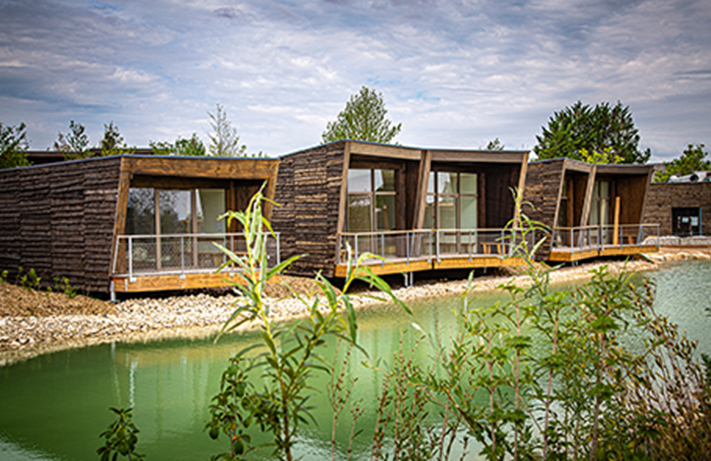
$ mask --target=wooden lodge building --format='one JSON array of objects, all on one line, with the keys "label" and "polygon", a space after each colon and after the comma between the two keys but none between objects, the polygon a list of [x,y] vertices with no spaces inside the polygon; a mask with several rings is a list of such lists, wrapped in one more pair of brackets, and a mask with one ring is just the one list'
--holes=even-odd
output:
[{"label": "wooden lodge building", "polygon": [[[363,263],[379,274],[412,274],[419,271],[488,268],[523,264],[511,251],[511,225],[519,220],[512,190],[524,190],[524,200],[535,206],[525,214],[551,229],[536,259],[569,262],[601,256],[637,254],[657,250],[659,232],[673,234],[676,216],[692,207],[699,226],[691,231],[701,233],[701,214],[711,215],[711,183],[649,185],[653,167],[641,165],[592,165],[566,158],[528,163],[528,152],[414,148],[344,140],[284,155],[279,159],[264,159],[127,155],[58,162],[0,171],[0,271],[8,269],[13,281],[19,267],[35,270],[45,285],[53,285],[54,277],[67,277],[71,285],[84,291],[114,294],[223,286],[225,277],[235,277],[232,267],[215,275],[226,256],[213,244],[218,243],[240,253],[244,248],[241,232],[216,218],[228,210],[243,210],[255,192],[265,183],[265,197],[274,199],[279,206],[265,205],[265,213],[278,235],[270,241],[270,260],[276,262],[295,255],[303,255],[289,270],[290,274],[311,276],[319,271],[327,277],[345,277],[349,262],[368,257]],[[532,243],[544,235],[527,234]],[[37,154],[48,163],[51,158]]]},{"label": "wooden lodge building", "polygon": [[658,221],[650,220],[644,210],[648,206],[649,188],[653,167],[649,165],[591,164],[567,158],[560,158],[529,163],[524,201],[533,205],[533,209],[524,209],[524,214],[550,228],[550,235],[540,249],[537,259],[564,262],[571,262],[601,256],[629,255],[657,251],[657,241],[649,237],[658,237],[659,231]]},{"label": "wooden lodge building", "polygon": [[[655,183],[650,184],[648,205],[645,209],[645,218],[646,222],[660,223],[660,233],[665,236],[672,235],[682,237],[687,237],[704,235],[704,217],[711,217],[711,172],[703,172],[704,178],[699,178],[697,174],[695,179],[677,182]],[[706,235],[708,235],[708,226],[706,226]]]},{"label": "wooden lodge building", "polygon": [[528,153],[523,151],[497,152],[474,150],[425,149],[352,141],[339,141],[282,156],[280,163],[275,200],[280,206],[274,208],[272,223],[274,230],[280,232],[282,259],[297,255],[305,255],[290,269],[291,274],[312,275],[319,271],[327,277],[345,277],[349,260],[356,260],[366,252],[378,256],[364,262],[377,274],[410,273],[425,270],[492,267],[519,264],[518,258],[509,258],[509,250],[503,239],[504,229],[515,217],[515,205],[511,189],[524,187]]},{"label": "wooden lodge building", "polygon": [[[215,270],[224,260],[224,256],[212,243],[216,242],[239,251],[241,235],[216,218],[228,210],[244,209],[255,192],[266,182],[265,196],[274,197],[278,164],[277,159],[206,158],[127,155],[60,162],[0,171],[0,270],[9,270],[12,281],[19,267],[34,269],[45,285],[52,286],[54,277],[67,277],[73,287],[90,292],[128,292],[182,289],[225,285],[221,277],[230,277],[229,272],[216,275]],[[278,244],[273,244],[273,257],[278,259]],[[269,217],[271,205],[264,211]]]}]

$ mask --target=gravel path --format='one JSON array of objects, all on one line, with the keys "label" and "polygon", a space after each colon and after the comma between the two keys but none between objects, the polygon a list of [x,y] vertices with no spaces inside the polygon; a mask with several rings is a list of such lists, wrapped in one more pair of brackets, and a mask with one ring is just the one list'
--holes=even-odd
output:
[{"label": "gravel path", "polygon": [[[0,317],[0,366],[6,365],[42,354],[65,349],[115,341],[142,342],[171,337],[203,337],[215,334],[229,317],[241,299],[231,294],[218,297],[203,294],[162,298],[131,299],[120,303],[107,312],[97,314],[25,315],[7,315]],[[395,290],[396,296],[403,301],[460,294],[466,289],[467,280],[459,280],[421,285]],[[666,262],[688,259],[711,259],[711,253],[706,249],[663,252],[651,255],[649,261],[638,260],[627,263],[627,270],[644,271],[654,270]],[[619,262],[603,262],[564,268],[553,272],[551,280],[557,282],[586,279],[593,268],[608,265],[612,271],[619,271],[625,263]],[[276,320],[286,320],[304,316],[307,310],[298,299],[291,298],[270,298],[269,302],[272,314]],[[507,277],[480,277],[475,280],[475,291],[489,291],[510,280],[525,282],[524,277],[511,276]],[[358,294],[353,296],[353,302],[356,308],[378,304],[377,300]]]}]

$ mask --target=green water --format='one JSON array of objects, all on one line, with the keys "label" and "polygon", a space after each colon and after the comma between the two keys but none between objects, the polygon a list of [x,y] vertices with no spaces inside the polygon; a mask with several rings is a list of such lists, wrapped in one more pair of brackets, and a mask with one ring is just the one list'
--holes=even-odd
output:
[{"label": "green water", "polygon": [[[111,344],[50,354],[0,369],[0,460],[95,460],[101,441],[98,436],[113,419],[107,408],[111,406],[134,406],[135,422],[140,430],[139,452],[146,454],[149,460],[203,460],[225,448],[212,441],[203,430],[210,398],[217,392],[220,376],[230,355],[255,341],[252,335],[233,335],[213,344],[212,340],[173,340],[139,344]],[[659,288],[654,308],[661,314],[667,315],[700,342],[699,350],[711,352],[711,322],[704,310],[711,307],[711,262],[683,264],[652,275]],[[414,337],[400,335],[414,320],[428,331],[438,331],[445,338],[454,333],[455,326],[450,312],[459,302],[458,296],[413,305],[414,319],[395,308],[359,311],[360,344],[369,352],[371,364],[382,358],[389,358],[403,340],[404,350],[413,350]],[[317,427],[311,427],[299,447],[304,459],[330,459],[331,410],[324,397],[316,406]],[[374,403],[377,399],[380,379],[377,373],[360,364],[368,358],[355,351],[348,365],[348,372],[359,380],[353,397],[362,398],[369,410],[360,421],[360,426],[372,429],[374,422]],[[355,447],[359,459],[368,459],[370,437],[364,433]],[[477,303],[488,304],[500,299],[497,294],[482,294],[477,297]],[[347,440],[347,419],[338,440],[343,445]],[[316,389],[326,389],[327,379],[323,378],[315,384]],[[428,354],[426,350],[418,350],[414,353],[422,359]]]}]

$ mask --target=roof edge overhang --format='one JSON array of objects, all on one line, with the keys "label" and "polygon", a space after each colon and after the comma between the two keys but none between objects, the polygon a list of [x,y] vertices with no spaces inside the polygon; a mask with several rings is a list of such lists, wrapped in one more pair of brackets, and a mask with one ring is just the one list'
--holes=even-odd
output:
[{"label": "roof edge overhang", "polygon": [[467,162],[506,163],[523,163],[527,160],[529,151],[490,151],[478,149],[440,148],[417,147],[348,140],[341,140],[330,143],[320,145],[283,155],[279,158],[287,157],[341,144],[349,146],[351,155],[359,155],[384,158],[407,160],[420,160],[422,152],[431,152],[433,161]]}]

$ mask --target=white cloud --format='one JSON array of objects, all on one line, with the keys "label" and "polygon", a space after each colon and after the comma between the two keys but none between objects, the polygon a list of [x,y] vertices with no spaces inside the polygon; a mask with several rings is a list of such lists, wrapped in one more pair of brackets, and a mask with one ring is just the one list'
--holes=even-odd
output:
[{"label": "white cloud", "polygon": [[0,121],[26,120],[34,148],[46,148],[71,119],[85,123],[100,135],[101,124],[114,119],[129,142],[145,146],[149,140],[170,140],[196,132],[205,139],[208,127],[206,113],[218,102],[224,105],[250,150],[281,154],[318,143],[326,122],[334,118],[361,85],[372,86],[383,93],[392,119],[404,123],[400,142],[412,145],[478,147],[497,136],[510,148],[532,147],[549,114],[579,99],[589,103],[620,100],[632,108],[644,143],[665,155],[678,155],[691,137],[711,145],[708,121],[711,117],[711,7],[704,1],[641,0],[622,3],[550,0],[512,2],[476,1],[306,1],[266,0],[222,1],[158,0],[154,2],[89,3],[64,1],[0,4]]}]

